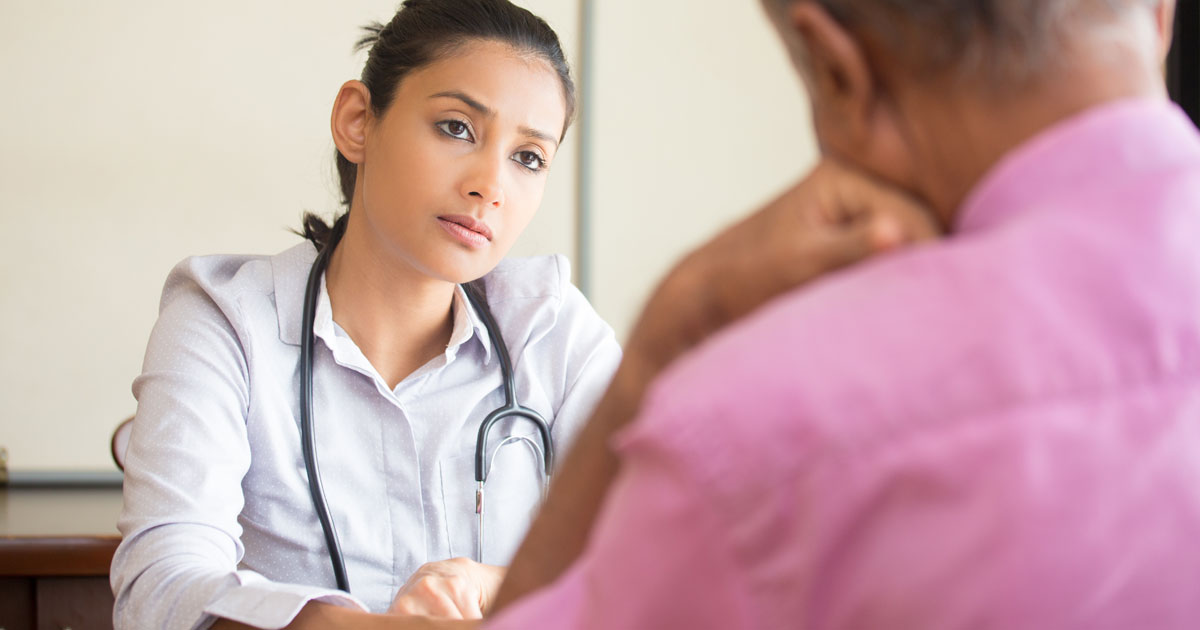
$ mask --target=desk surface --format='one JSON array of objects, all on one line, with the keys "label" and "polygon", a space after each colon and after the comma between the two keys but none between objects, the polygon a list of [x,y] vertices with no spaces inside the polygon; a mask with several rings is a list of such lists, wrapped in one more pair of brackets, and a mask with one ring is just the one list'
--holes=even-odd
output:
[{"label": "desk surface", "polygon": [[115,525],[122,505],[121,487],[93,487],[71,488],[47,487],[0,487],[0,576],[63,575],[107,575],[112,556],[121,538]]}]

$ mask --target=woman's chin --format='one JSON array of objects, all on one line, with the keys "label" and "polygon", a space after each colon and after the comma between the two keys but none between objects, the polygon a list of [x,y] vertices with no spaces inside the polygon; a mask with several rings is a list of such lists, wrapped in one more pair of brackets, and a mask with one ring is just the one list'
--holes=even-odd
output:
[{"label": "woman's chin", "polygon": [[439,279],[456,284],[461,284],[477,280],[492,271],[499,262],[499,258],[493,260],[489,257],[476,255],[456,256],[441,260],[435,265],[430,266],[430,275]]}]

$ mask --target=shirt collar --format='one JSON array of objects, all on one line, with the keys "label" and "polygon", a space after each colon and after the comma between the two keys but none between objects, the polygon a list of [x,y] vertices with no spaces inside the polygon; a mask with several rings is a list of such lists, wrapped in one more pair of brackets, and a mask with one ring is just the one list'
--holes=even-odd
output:
[{"label": "shirt collar", "polygon": [[283,343],[300,346],[305,291],[309,272],[317,254],[316,248],[310,242],[306,241],[272,257],[271,262],[280,339]]},{"label": "shirt collar", "polygon": [[[306,241],[271,258],[278,322],[281,341],[291,345],[300,345],[305,292],[309,273],[317,254],[316,248]],[[493,353],[489,335],[481,317],[470,304],[461,286],[455,286],[452,305],[453,324],[451,336],[447,348],[447,359],[454,359],[461,345],[476,336],[484,349],[484,365],[489,364]],[[331,311],[328,295],[322,278],[313,329],[319,331],[332,326]]]},{"label": "shirt collar", "polygon": [[447,359],[453,359],[456,355],[460,346],[470,340],[472,336],[478,337],[484,352],[484,365],[490,364],[492,356],[492,346],[488,332],[480,314],[472,307],[461,285],[455,285],[452,306],[452,314],[454,321],[451,337],[447,347]]},{"label": "shirt collar", "polygon": [[1057,123],[1009,152],[979,181],[962,206],[957,221],[957,232],[964,233],[987,228],[1047,204],[1062,196],[1076,195],[1099,182],[1110,181],[1133,173],[1155,170],[1183,159],[1197,159],[1196,129],[1177,106],[1160,97],[1117,101],[1092,108]]}]

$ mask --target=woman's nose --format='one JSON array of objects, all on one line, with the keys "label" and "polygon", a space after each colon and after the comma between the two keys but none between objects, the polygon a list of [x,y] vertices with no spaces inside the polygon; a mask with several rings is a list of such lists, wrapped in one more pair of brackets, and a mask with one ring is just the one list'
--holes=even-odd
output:
[{"label": "woman's nose", "polygon": [[504,192],[501,183],[501,165],[497,165],[491,160],[483,160],[468,174],[463,183],[463,194],[476,203],[481,202],[493,208],[500,208],[504,202]]}]

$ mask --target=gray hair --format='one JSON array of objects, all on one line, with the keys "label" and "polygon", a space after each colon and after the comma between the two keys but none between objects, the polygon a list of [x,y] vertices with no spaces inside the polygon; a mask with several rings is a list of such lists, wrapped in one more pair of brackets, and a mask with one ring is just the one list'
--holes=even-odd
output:
[{"label": "gray hair", "polygon": [[[1066,35],[1083,21],[1089,26],[1109,25],[1134,5],[1153,6],[1158,0],[815,0],[837,20],[848,28],[874,40],[890,55],[901,60],[912,73],[927,75],[950,71],[962,75],[981,75],[988,80],[1008,82],[1026,79],[1056,64]],[[1114,38],[1114,29],[1101,29],[1107,38]],[[797,0],[775,0],[779,5],[785,6]]]}]

